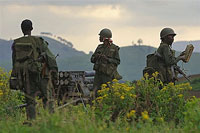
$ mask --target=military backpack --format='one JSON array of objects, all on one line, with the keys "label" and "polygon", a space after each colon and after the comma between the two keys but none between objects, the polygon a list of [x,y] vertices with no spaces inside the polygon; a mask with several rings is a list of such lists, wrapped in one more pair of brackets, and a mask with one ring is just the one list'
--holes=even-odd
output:
[{"label": "military backpack", "polygon": [[42,67],[42,63],[38,61],[37,61],[40,55],[40,47],[37,40],[36,41],[37,37],[31,36],[25,36],[15,40],[12,48],[13,52],[13,67],[10,80],[10,88],[13,89],[19,89],[23,88],[22,83],[23,85],[23,79],[26,77],[28,77],[25,75],[30,73],[39,75],[41,73]]},{"label": "military backpack", "polygon": [[159,62],[161,59],[162,58],[160,54],[156,51],[156,52],[149,54],[146,56],[146,66],[143,71],[143,76],[146,72],[147,73],[150,75],[151,75],[157,71],[158,71],[159,66]]}]

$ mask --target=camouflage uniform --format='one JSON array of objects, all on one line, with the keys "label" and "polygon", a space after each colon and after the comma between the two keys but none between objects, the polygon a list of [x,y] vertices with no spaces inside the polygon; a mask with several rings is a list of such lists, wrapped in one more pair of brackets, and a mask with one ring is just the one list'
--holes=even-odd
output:
[{"label": "camouflage uniform", "polygon": [[[98,46],[91,58],[91,62],[95,64],[94,65],[93,69],[96,71],[94,79],[94,89],[97,90],[101,88],[101,84],[105,83],[109,81],[113,81],[111,80],[115,78],[118,79],[120,79],[121,78],[117,71],[117,67],[120,63],[119,51],[119,47],[112,43],[109,45],[102,44],[98,45]],[[102,55],[106,57],[104,59],[102,56]]]},{"label": "camouflage uniform", "polygon": [[42,91],[41,95],[40,95],[43,101],[43,104],[45,108],[48,107],[48,109],[52,114],[53,110],[53,106],[54,100],[53,95],[55,92],[54,86],[55,86],[58,76],[58,69],[55,57],[52,53],[48,48],[48,43],[41,38],[43,42],[41,46],[42,48],[42,55],[44,58],[43,64],[43,68],[41,74],[41,91]]},{"label": "camouflage uniform", "polygon": [[[35,97],[42,94],[43,95],[45,100],[49,97],[48,91],[46,85],[43,80],[46,76],[45,74],[42,78],[41,75],[43,64],[43,60],[39,60],[41,57],[42,53],[46,53],[44,55],[46,56],[47,60],[47,68],[51,70],[51,66],[49,66],[49,61],[48,63],[50,57],[49,54],[49,50],[47,46],[47,45],[42,38],[33,36],[24,36],[15,40],[14,41],[12,48],[13,52],[12,51],[13,68],[11,76],[16,76],[19,81],[20,90],[22,90],[25,94],[25,99],[27,104],[26,108],[27,116],[28,119],[34,119],[36,116],[35,107],[36,103],[35,101]],[[19,57],[24,55],[20,55],[20,53],[22,53],[27,49],[22,45],[22,47],[21,48],[25,50],[20,52],[20,46],[18,49],[17,46],[19,44],[27,44],[31,45],[31,47],[33,47],[31,54],[28,53],[26,58],[20,59]],[[55,64],[54,65],[57,70],[57,65]],[[41,86],[42,83],[42,88]]]},{"label": "camouflage uniform", "polygon": [[158,60],[159,65],[158,70],[160,77],[161,81],[164,83],[174,82],[175,78],[176,78],[177,74],[174,70],[173,66],[176,65],[179,60],[175,57],[175,51],[171,49],[169,45],[165,43],[162,42],[157,50],[158,53],[160,57],[159,62]]}]

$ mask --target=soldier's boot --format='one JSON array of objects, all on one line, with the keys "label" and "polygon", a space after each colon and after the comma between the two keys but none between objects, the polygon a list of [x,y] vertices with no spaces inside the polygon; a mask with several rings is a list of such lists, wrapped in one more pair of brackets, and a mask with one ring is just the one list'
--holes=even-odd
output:
[{"label": "soldier's boot", "polygon": [[32,104],[28,104],[26,108],[27,119],[30,120],[32,120],[36,118],[35,104],[33,102]]},{"label": "soldier's boot", "polygon": [[49,113],[54,113],[54,101],[53,100],[49,100],[47,106],[48,104],[48,109]]},{"label": "soldier's boot", "polygon": [[46,108],[49,112],[50,113],[54,113],[54,101],[52,100],[42,99],[43,103],[43,106],[45,110]]}]

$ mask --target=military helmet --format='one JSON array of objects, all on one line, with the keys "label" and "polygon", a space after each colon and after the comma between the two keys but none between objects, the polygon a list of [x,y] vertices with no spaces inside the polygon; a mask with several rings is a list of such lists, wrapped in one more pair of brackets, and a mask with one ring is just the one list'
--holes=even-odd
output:
[{"label": "military helmet", "polygon": [[169,28],[165,28],[161,30],[160,34],[160,38],[163,38],[168,35],[174,35],[175,37],[176,34],[173,29]]},{"label": "military helmet", "polygon": [[33,29],[31,20],[26,19],[24,20],[23,20],[21,24],[21,28],[23,31],[32,30]]},{"label": "military helmet", "polygon": [[105,28],[101,30],[99,34],[100,36],[108,38],[112,38],[112,33],[110,29]]}]

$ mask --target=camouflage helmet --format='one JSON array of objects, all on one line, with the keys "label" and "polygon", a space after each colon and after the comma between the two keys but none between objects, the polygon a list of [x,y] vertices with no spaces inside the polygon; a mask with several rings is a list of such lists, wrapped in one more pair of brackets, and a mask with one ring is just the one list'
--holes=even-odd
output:
[{"label": "camouflage helmet", "polygon": [[167,36],[168,35],[174,35],[175,37],[176,34],[173,29],[169,28],[165,28],[161,30],[160,34],[160,38],[163,38]]},{"label": "camouflage helmet", "polygon": [[32,30],[33,29],[31,20],[26,19],[22,21],[21,26],[22,31]]},{"label": "camouflage helmet", "polygon": [[108,38],[112,38],[112,33],[110,29],[105,28],[101,30],[99,34],[100,36]]}]

